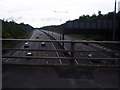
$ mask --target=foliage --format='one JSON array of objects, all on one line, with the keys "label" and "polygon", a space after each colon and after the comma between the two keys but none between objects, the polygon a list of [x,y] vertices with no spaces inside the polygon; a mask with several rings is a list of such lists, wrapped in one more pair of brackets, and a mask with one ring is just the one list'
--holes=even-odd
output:
[{"label": "foliage", "polygon": [[2,38],[13,38],[17,39],[18,38],[26,38],[26,37],[30,31],[28,31],[27,32],[26,27],[30,27],[32,31],[33,27],[27,24],[27,25],[22,23],[18,24],[13,21],[7,22],[9,21],[3,21],[2,19]]},{"label": "foliage", "polygon": [[[2,20],[2,38],[8,38],[21,39],[26,38],[30,33],[33,29],[33,27],[27,24],[22,23],[18,24],[16,22],[12,21],[9,22],[7,21]],[[11,48],[16,46],[18,43],[19,42],[11,42],[3,41],[2,46],[4,48],[10,48],[11,46]],[[26,30],[26,29],[28,27],[32,30]]]},{"label": "foliage", "polygon": [[[86,22],[95,22],[97,20],[101,20],[99,19],[104,20],[113,20],[114,18],[114,12],[110,12],[106,14],[102,14],[102,12],[100,11],[98,11],[98,15],[94,14],[96,13],[92,14],[92,16],[87,15],[83,15],[78,18],[79,19],[77,19],[69,21],[74,23],[73,24],[75,23],[73,22],[85,21]],[[66,27],[64,27],[67,23],[67,22],[69,22],[68,20],[66,23],[62,24],[63,25],[49,26],[43,27],[43,29],[49,30],[53,31],[52,30],[56,32],[61,32],[61,30],[62,30]],[[120,23],[120,13],[119,11],[116,15],[116,19],[118,22],[118,29],[120,29],[120,25],[119,27]],[[120,35],[120,32],[118,32],[116,33],[117,39],[118,40],[120,40],[120,38],[117,37]],[[107,40],[109,40],[107,39],[111,40],[111,36],[110,38],[106,38],[106,37],[103,39],[103,38],[99,40]],[[96,39],[98,38],[97,36]],[[103,37],[102,35],[101,37]],[[87,33],[86,34],[87,36]]]}]

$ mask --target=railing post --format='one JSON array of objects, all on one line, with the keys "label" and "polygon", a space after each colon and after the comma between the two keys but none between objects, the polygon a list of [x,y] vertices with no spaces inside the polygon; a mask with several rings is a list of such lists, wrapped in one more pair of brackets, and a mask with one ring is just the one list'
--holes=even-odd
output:
[{"label": "railing post", "polygon": [[[62,40],[64,40],[64,34],[62,34]],[[64,48],[64,41],[62,44]]]},{"label": "railing post", "polygon": [[[115,53],[113,51],[112,56],[112,58],[115,58]],[[111,63],[114,64],[115,64],[116,60],[111,60]]]},{"label": "railing post", "polygon": [[70,62],[71,65],[74,65],[74,50],[75,48],[74,47],[75,43],[73,42],[71,42],[71,58],[72,58]]}]

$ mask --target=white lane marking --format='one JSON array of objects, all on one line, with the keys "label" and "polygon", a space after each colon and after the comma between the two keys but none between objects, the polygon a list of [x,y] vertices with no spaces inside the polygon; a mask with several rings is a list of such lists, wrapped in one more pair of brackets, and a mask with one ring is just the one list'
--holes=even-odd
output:
[{"label": "white lane marking", "polygon": [[79,64],[77,60],[73,60],[77,63],[75,64]]},{"label": "white lane marking", "polygon": [[107,51],[110,51],[111,49],[105,47],[97,44],[90,44],[96,47],[100,48]]},{"label": "white lane marking", "polygon": [[[59,61],[61,65],[62,63],[62,62],[60,58]],[[57,56],[60,57],[58,53],[56,51]],[[53,43],[52,44],[54,48],[55,49],[56,49]]]},{"label": "white lane marking", "polygon": [[[11,56],[15,56],[16,55],[18,51],[17,51]],[[9,58],[4,62],[8,62],[11,58]]]},{"label": "white lane marking", "polygon": [[[65,50],[67,50],[66,46],[65,48],[64,46]],[[67,53],[72,54],[70,52]]]},{"label": "white lane marking", "polygon": [[105,64],[108,62],[105,61],[101,61]]},{"label": "white lane marking", "polygon": [[[62,60],[60,58],[59,60],[60,64],[62,64]],[[60,57],[58,53],[56,51],[56,55],[59,57]],[[56,49],[53,43],[52,44],[54,48],[55,49]]]},{"label": "white lane marking", "polygon": [[[18,52],[17,50],[12,56],[15,56]],[[8,62],[11,58],[9,58],[4,62]],[[30,39],[30,41],[33,37],[34,31]],[[22,45],[21,49],[24,48],[24,45]],[[31,45],[31,44],[32,43],[28,44]],[[20,53],[22,52],[20,51],[19,51]],[[25,52],[25,51],[24,50],[24,52]]]},{"label": "white lane marking", "polygon": [[9,58],[4,62],[8,62],[11,58]]},{"label": "white lane marking", "polygon": [[94,64],[90,61],[89,62],[90,64]]},{"label": "white lane marking", "polygon": [[[75,58],[74,62],[75,60],[76,64],[79,64],[77,60]],[[67,50],[66,47],[65,48],[64,46],[65,50]],[[67,53],[72,54],[70,52]]]}]

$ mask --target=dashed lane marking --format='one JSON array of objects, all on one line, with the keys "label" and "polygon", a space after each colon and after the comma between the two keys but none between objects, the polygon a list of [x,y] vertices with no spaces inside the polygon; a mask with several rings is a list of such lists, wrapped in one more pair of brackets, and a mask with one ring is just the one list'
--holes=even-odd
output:
[{"label": "dashed lane marking", "polygon": [[[61,65],[62,63],[62,62],[60,58],[59,61]],[[58,53],[56,51],[57,56],[60,57]],[[53,43],[52,44],[54,48],[55,49],[56,49]]]}]

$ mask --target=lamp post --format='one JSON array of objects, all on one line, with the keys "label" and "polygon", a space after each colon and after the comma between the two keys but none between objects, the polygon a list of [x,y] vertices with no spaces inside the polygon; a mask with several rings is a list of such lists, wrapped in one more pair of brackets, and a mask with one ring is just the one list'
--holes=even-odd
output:
[{"label": "lamp post", "polygon": [[115,0],[115,4],[114,11],[114,15],[113,28],[113,38],[112,36],[113,42],[116,38],[115,39],[116,35],[116,0]]},{"label": "lamp post", "polygon": [[[64,12],[60,11],[54,11],[54,13],[67,13],[67,11]],[[61,41],[62,34],[63,34],[61,30],[60,31],[60,39]],[[62,20],[60,16],[60,25],[62,22]]]}]

